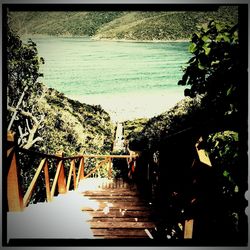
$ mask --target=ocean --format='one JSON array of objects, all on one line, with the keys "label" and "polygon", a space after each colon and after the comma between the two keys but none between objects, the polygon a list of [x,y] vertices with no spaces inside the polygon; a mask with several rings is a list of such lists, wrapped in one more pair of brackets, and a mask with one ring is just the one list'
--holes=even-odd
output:
[{"label": "ocean", "polygon": [[185,87],[176,85],[183,75],[182,69],[186,66],[191,55],[188,51],[189,42],[142,42],[108,41],[96,41],[88,38],[76,37],[51,37],[32,37],[32,39],[37,45],[39,55],[45,59],[45,64],[41,66],[41,71],[45,76],[39,80],[49,87],[51,87],[63,93],[68,97],[87,104],[99,105],[110,114],[113,121],[121,121],[144,117],[150,118],[163,112],[172,107],[185,96],[183,93]]}]

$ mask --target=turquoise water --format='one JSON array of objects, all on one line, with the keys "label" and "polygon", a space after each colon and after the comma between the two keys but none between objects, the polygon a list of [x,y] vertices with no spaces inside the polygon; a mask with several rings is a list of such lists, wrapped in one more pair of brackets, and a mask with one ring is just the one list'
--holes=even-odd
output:
[{"label": "turquoise water", "polygon": [[[162,106],[162,102],[167,98],[169,103],[162,107],[164,109],[168,108],[183,97],[183,87],[176,85],[183,75],[182,68],[190,58],[187,42],[128,42],[106,41],[95,41],[84,38],[71,38],[42,37],[33,39],[37,44],[39,55],[45,58],[45,65],[42,66],[41,70],[44,75],[42,80],[47,86],[52,87],[63,93],[68,97],[92,104],[100,104],[110,112],[127,113],[141,107],[141,111],[137,110],[137,116],[142,116],[145,112],[145,101],[148,102],[151,97],[154,99],[158,95],[165,98],[155,108]],[[144,116],[151,116],[163,111],[159,108],[152,113]],[[124,110],[125,106],[130,106],[130,109]],[[135,101],[131,103],[131,97]],[[119,101],[119,105],[114,104]]]}]

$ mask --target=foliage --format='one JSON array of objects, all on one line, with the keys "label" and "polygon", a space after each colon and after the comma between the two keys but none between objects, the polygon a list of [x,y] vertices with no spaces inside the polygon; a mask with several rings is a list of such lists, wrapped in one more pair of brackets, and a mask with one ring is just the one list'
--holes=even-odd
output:
[{"label": "foliage", "polygon": [[210,134],[207,140],[206,147],[210,155],[213,167],[216,174],[216,182],[218,193],[217,193],[220,210],[223,211],[220,220],[227,221],[227,230],[234,234],[233,238],[240,233],[243,219],[245,216],[244,209],[244,205],[246,202],[244,199],[245,192],[247,188],[247,170],[242,163],[241,157],[239,135],[237,132],[231,131],[223,131],[212,134]]},{"label": "foliage", "polygon": [[239,112],[239,96],[240,80],[243,68],[240,61],[240,55],[238,33],[238,25],[233,26],[213,21],[210,22],[201,26],[199,32],[194,33],[192,37],[192,41],[190,45],[190,52],[195,55],[189,60],[187,68],[184,70],[184,74],[182,78],[179,82],[180,85],[191,85],[191,89],[186,89],[185,94],[192,97],[198,94],[206,94],[206,103],[214,108],[216,107],[219,113],[230,115],[230,114]]},{"label": "foliage", "polygon": [[[239,105],[240,86],[244,84],[242,76],[244,68],[240,56],[240,46],[238,36],[238,25],[231,26],[226,24],[210,21],[208,25],[204,25],[193,35],[190,50],[194,55],[190,60],[179,85],[191,85],[190,89],[185,91],[187,97],[176,105],[175,107],[156,117],[150,118],[140,133],[131,133],[130,140],[141,141],[143,136],[147,143],[147,149],[144,149],[144,160],[148,161],[145,165],[150,164],[146,157],[152,157],[153,153],[159,151],[159,178],[156,204],[158,202],[170,215],[163,214],[161,226],[165,235],[167,230],[175,230],[174,226],[186,218],[190,219],[190,211],[192,211],[191,217],[197,219],[203,232],[194,232],[204,238],[212,229],[215,234],[208,237],[222,241],[229,238],[233,240],[245,239],[247,219],[245,213],[246,201],[244,196],[247,189],[247,167],[242,158],[246,158],[246,152],[242,152],[242,135],[240,130],[234,131],[219,127],[210,121],[220,122],[221,120],[239,123],[235,116],[241,111]],[[206,149],[210,154],[210,158],[212,162],[212,168],[207,168],[202,165],[192,165],[195,155],[194,146],[200,136],[209,134],[208,138],[204,137]],[[178,194],[177,204],[171,202],[172,194]],[[198,196],[194,199],[189,199],[193,194]],[[171,210],[176,217],[171,215]],[[183,211],[180,215],[177,211]],[[225,125],[224,122],[218,125]]]},{"label": "foliage", "polygon": [[[17,138],[21,135],[20,130],[26,134],[27,130],[27,117],[22,117],[22,112],[28,112],[34,119],[38,119],[41,114],[44,114],[43,126],[39,126],[35,132],[35,138],[43,138],[32,145],[32,150],[50,154],[55,154],[59,151],[63,151],[66,156],[71,155],[76,155],[80,153],[109,154],[112,143],[113,127],[111,123],[109,115],[99,105],[95,106],[80,103],[80,102],[68,99],[64,95],[53,89],[48,88],[43,84],[37,82],[38,77],[42,75],[39,72],[39,64],[45,62],[38,57],[38,52],[35,44],[31,40],[25,45],[16,34],[8,27],[7,32],[7,54],[8,84],[7,83],[8,104],[15,110],[16,106],[20,99],[20,95],[24,92],[25,96],[18,107],[18,116],[12,128],[17,134]],[[31,155],[20,153],[18,162],[23,180],[23,189],[26,190],[32,179],[39,164],[39,160]],[[44,191],[42,179],[38,186],[31,201],[40,201]],[[55,176],[55,163],[49,167],[51,176]],[[92,164],[85,164],[85,170],[88,171]],[[30,128],[34,125],[34,121],[30,120],[29,124]],[[11,113],[7,117],[8,122],[11,118]],[[92,118],[87,122],[88,117]]]},{"label": "foliage", "polygon": [[58,36],[58,35],[65,36],[90,36],[94,35],[101,26],[106,24],[114,19],[119,17],[122,14],[118,11],[116,12],[100,11],[78,12],[74,12],[49,11],[37,12],[29,11],[27,12],[12,12],[13,21],[12,22],[12,27],[17,30],[21,34],[38,34]]},{"label": "foliage", "polygon": [[139,118],[131,121],[125,121],[123,125],[124,127],[124,136],[126,139],[130,139],[128,138],[133,137],[133,133],[137,133],[141,132],[148,120],[149,119],[143,118]]},{"label": "foliage", "polygon": [[177,103],[174,107],[159,115],[151,118],[148,120],[143,120],[127,121],[124,126],[127,137],[131,141],[138,142],[137,144],[141,142],[145,145],[143,148],[150,151],[154,151],[158,149],[161,143],[165,141],[167,137],[180,131],[193,127],[198,126],[205,121],[206,116],[203,112],[204,108],[202,105],[202,95],[198,95],[197,97],[193,98],[187,97]]},{"label": "foliage", "polygon": [[240,165],[240,153],[239,136],[237,132],[231,131],[221,131],[223,132],[218,132],[214,134],[210,134],[207,140],[207,148],[210,153],[210,156],[213,162],[213,165],[217,172],[217,175],[224,180],[221,188],[221,192],[230,196],[231,198],[234,194],[239,192],[239,187],[241,180],[240,176],[242,176],[242,171],[239,171]]},{"label": "foliage", "polygon": [[27,86],[30,91],[31,92],[27,92],[24,100],[28,101],[29,93],[34,92],[40,93],[39,85],[35,84],[38,78],[43,75],[39,71],[39,64],[44,63],[44,59],[38,56],[38,52],[35,43],[30,39],[27,44],[23,44],[19,37],[14,33],[8,25],[7,28],[7,46],[6,50],[7,58],[8,83],[7,87],[8,103],[10,105],[16,105],[22,93]]}]

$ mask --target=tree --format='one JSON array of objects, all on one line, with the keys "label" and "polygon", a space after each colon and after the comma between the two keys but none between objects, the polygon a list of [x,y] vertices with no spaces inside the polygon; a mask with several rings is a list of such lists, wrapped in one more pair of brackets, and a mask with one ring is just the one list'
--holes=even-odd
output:
[{"label": "tree", "polygon": [[206,103],[214,113],[216,109],[220,115],[230,115],[238,113],[239,109],[239,91],[241,82],[242,71],[244,68],[240,60],[240,50],[238,32],[238,24],[232,27],[226,24],[219,23],[211,20],[209,23],[201,26],[198,32],[194,33],[192,37],[191,44],[189,49],[193,56],[189,61],[187,66],[184,70],[184,74],[178,85],[189,85],[192,87],[185,90],[185,96],[195,97],[198,94],[204,94]]},{"label": "tree", "polygon": [[[241,130],[245,124],[241,125],[243,121],[240,115],[244,107],[240,106],[242,102],[241,97],[242,86],[248,85],[244,78],[246,68],[241,57],[242,53],[242,48],[240,48],[239,31],[238,24],[232,27],[226,24],[211,21],[206,25],[201,26],[199,32],[193,34],[189,50],[193,55],[184,71],[184,74],[178,85],[190,85],[191,87],[185,90],[185,95],[193,97],[199,94],[204,94],[203,102],[204,110],[208,114],[218,123],[223,120],[234,124],[231,128],[233,131],[227,129],[227,127],[218,127],[216,133],[212,132],[212,128],[208,126],[208,134],[205,140],[205,146],[210,155],[212,163],[212,169],[214,173],[213,186],[216,191],[209,202],[216,204],[217,208],[213,215],[215,219],[218,231],[222,228],[219,238],[244,239],[246,230],[246,220],[245,210],[246,204],[244,195],[247,189],[247,161],[246,164],[241,160],[246,157],[247,152],[242,152],[244,142],[240,138],[244,140],[243,136],[245,131]],[[202,194],[203,198],[206,195]]]},{"label": "tree", "polygon": [[[43,139],[40,137],[35,137],[36,133],[44,118],[43,114],[34,111],[34,105],[37,100],[33,95],[39,96],[42,91],[42,87],[37,81],[38,77],[43,76],[39,72],[39,65],[45,61],[38,56],[36,45],[32,40],[29,40],[27,44],[24,44],[18,36],[13,31],[10,27],[11,18],[9,16],[7,28],[7,46],[6,50],[7,58],[7,81],[8,79],[7,88],[7,109],[9,112],[7,118],[8,122],[8,126],[7,130],[15,130],[19,135],[19,145],[27,149],[31,147],[36,142]],[[40,119],[36,117],[40,115]],[[18,119],[18,123],[14,122]]]}]

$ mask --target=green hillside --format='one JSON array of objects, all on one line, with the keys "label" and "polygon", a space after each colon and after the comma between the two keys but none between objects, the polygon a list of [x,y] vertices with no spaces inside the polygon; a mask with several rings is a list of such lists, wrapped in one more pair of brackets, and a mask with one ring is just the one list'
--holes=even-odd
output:
[{"label": "green hillside", "polygon": [[189,39],[191,34],[197,29],[197,26],[207,22],[209,19],[213,19],[231,23],[237,23],[238,15],[238,11],[237,7],[231,6],[222,6],[216,11],[165,11],[113,11],[65,12],[57,12],[53,11],[45,12],[34,11],[22,12],[11,12],[12,21],[11,22],[12,27],[21,35],[32,35],[36,34],[43,35],[70,36],[90,36],[95,39],[117,39],[140,40],[166,40]]}]

